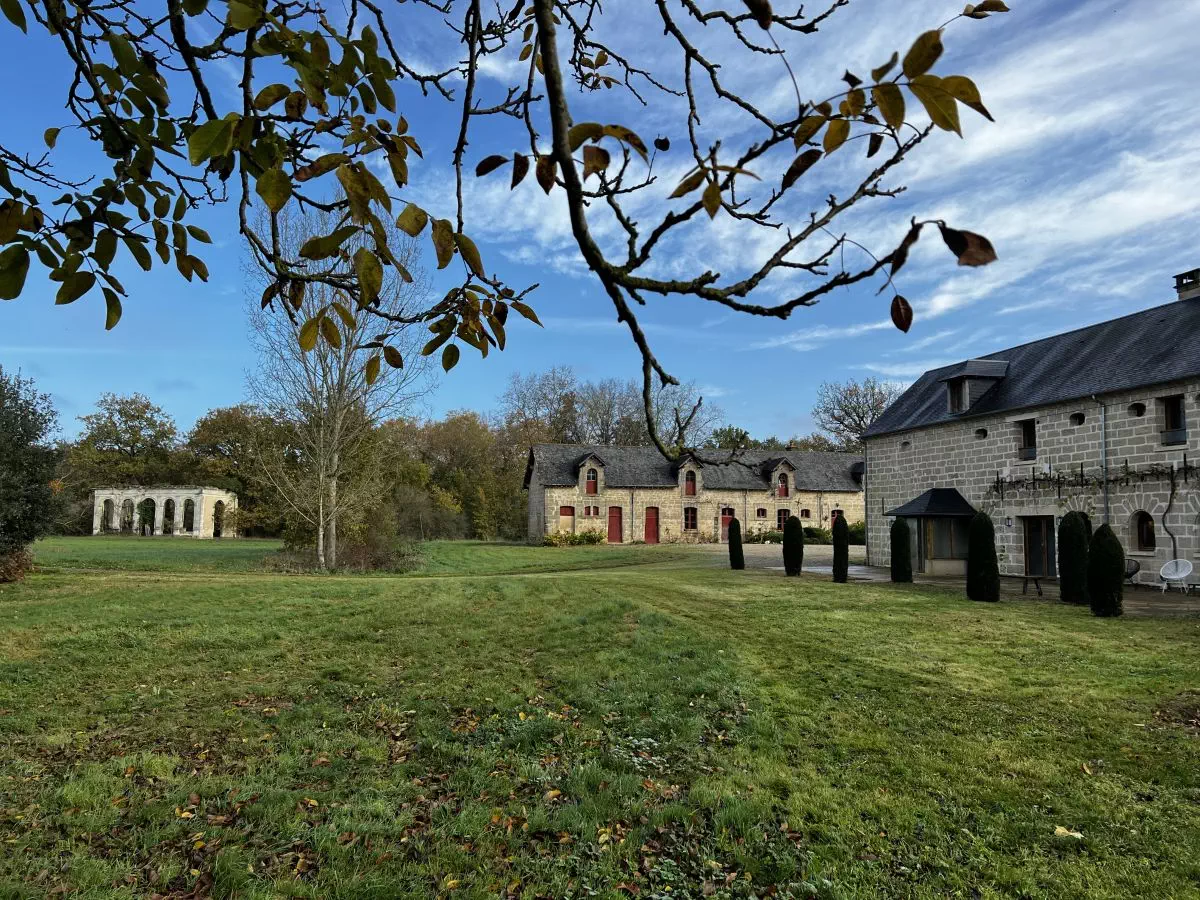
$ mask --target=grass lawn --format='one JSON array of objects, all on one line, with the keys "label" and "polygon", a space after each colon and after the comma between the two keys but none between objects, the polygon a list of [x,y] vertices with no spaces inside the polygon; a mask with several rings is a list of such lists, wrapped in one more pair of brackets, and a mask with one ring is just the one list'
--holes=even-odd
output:
[{"label": "grass lawn", "polygon": [[[812,575],[792,580],[767,571],[730,572],[698,557],[513,577],[478,577],[564,559],[561,549],[467,547],[428,555],[432,577],[318,577],[176,571],[49,571],[0,592],[0,897],[43,897],[55,892],[105,897],[755,897],[1184,897],[1200,891],[1200,737],[1197,733],[1200,619],[1095,619],[1082,609],[1034,601],[976,604],[927,586],[832,585]],[[610,548],[574,548],[598,565],[629,562]]]}]

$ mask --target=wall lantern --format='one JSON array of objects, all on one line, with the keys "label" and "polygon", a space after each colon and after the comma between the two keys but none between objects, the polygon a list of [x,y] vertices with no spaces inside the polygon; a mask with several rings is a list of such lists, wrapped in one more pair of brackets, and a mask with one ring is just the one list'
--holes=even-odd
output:
[{"label": "wall lantern", "polygon": [[1005,520],[1006,527],[1013,528],[1013,518],[1009,515]]}]

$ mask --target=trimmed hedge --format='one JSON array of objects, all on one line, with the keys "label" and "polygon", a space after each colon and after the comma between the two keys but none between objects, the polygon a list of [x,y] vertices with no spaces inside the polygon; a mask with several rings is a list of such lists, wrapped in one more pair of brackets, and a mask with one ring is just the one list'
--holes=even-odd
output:
[{"label": "trimmed hedge", "polygon": [[1087,590],[1092,613],[1100,617],[1113,617],[1123,615],[1124,548],[1109,525],[1102,524],[1092,535],[1089,550],[1087,574]]},{"label": "trimmed hedge", "polygon": [[1058,572],[1060,595],[1063,602],[1074,604],[1088,604],[1088,586],[1089,546],[1090,534],[1085,516],[1077,511],[1071,511],[1062,517],[1058,533]]},{"label": "trimmed hedge", "polygon": [[990,516],[980,510],[971,520],[969,526],[966,588],[969,599],[982,602],[998,602],[1000,598],[1000,578],[995,543],[994,526]]},{"label": "trimmed hedge", "polygon": [[848,579],[848,564],[849,528],[843,516],[839,516],[834,522],[832,530],[833,552],[833,582],[838,583],[846,583]]},{"label": "trimmed hedge", "polygon": [[728,544],[730,564],[732,570],[744,570],[745,565],[741,534],[741,528],[739,520],[735,517],[728,524]]},{"label": "trimmed hedge", "polygon": [[801,574],[804,552],[804,530],[799,517],[790,516],[786,521],[783,533],[783,556],[785,572],[787,576],[797,576]]},{"label": "trimmed hedge", "polygon": [[912,573],[910,537],[911,531],[906,519],[898,517],[892,524],[890,532],[891,564],[891,581],[897,583],[911,583],[913,579]]}]

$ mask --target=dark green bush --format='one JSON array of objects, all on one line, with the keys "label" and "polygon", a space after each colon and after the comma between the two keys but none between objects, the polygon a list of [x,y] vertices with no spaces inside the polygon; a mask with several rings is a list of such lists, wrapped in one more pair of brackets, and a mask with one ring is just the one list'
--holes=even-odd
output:
[{"label": "dark green bush", "polygon": [[817,526],[809,526],[803,528],[805,542],[816,545],[828,545],[832,543],[832,532],[828,529]]},{"label": "dark green bush", "polygon": [[1093,532],[1093,530],[1090,518],[1087,513],[1080,511],[1078,513],[1083,523],[1085,529],[1085,533],[1089,541]]},{"label": "dark green bush", "polygon": [[554,532],[546,534],[543,538],[543,546],[553,547],[595,545],[605,543],[607,539],[605,532],[593,529],[587,529],[576,532]]},{"label": "dark green bush", "polygon": [[1000,598],[1000,578],[995,543],[994,527],[990,515],[980,510],[970,521],[968,536],[968,551],[966,588],[969,599],[984,602],[997,602]]},{"label": "dark green bush", "polygon": [[799,576],[802,569],[804,550],[804,529],[798,517],[792,516],[787,519],[783,533],[783,555],[785,572],[789,576]]},{"label": "dark green bush", "polygon": [[1102,617],[1120,616],[1123,611],[1124,549],[1109,525],[1103,523],[1092,535],[1088,553],[1087,586],[1088,597],[1093,614]]},{"label": "dark green bush", "polygon": [[862,546],[866,544],[866,524],[862,521],[851,523],[848,527],[849,545]]},{"label": "dark green bush", "polygon": [[837,583],[846,583],[848,579],[848,564],[849,528],[844,517],[840,516],[834,521],[832,530],[833,552],[833,581]]},{"label": "dark green bush", "polygon": [[743,570],[745,566],[740,523],[736,517],[729,522],[728,531],[728,545],[731,570]]},{"label": "dark green bush", "polygon": [[912,574],[910,538],[910,528],[906,519],[898,517],[892,524],[890,532],[891,564],[891,581],[897,583],[911,583],[913,579]]},{"label": "dark green bush", "polygon": [[21,580],[32,562],[27,547],[35,540],[50,531],[59,503],[59,496],[53,485],[57,455],[49,440],[58,420],[49,396],[37,392],[33,382],[0,367],[0,583]]},{"label": "dark green bush", "polygon": [[1071,511],[1062,517],[1058,533],[1058,572],[1060,595],[1063,602],[1074,604],[1088,604],[1087,582],[1090,535],[1086,518],[1082,513]]},{"label": "dark green bush", "polygon": [[751,531],[743,536],[743,544],[781,544],[783,540],[783,532],[779,530],[770,530],[768,531]]}]

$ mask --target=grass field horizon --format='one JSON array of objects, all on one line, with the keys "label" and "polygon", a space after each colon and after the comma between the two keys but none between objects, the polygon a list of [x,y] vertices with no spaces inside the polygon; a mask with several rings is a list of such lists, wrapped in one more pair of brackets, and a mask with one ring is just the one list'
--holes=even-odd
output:
[{"label": "grass field horizon", "polygon": [[0,591],[0,897],[41,897],[57,893],[96,897],[569,897],[1188,896],[1200,892],[1200,744],[1196,724],[1200,620],[1094,618],[1081,608],[1043,602],[969,603],[954,592],[920,585],[835,584],[813,575],[789,579],[767,570],[731,572],[706,557],[668,548],[552,548],[467,544],[425,548],[426,578],[274,575],[231,567],[234,542],[168,542],[176,561],[120,555],[129,542],[38,545],[39,572]]}]

